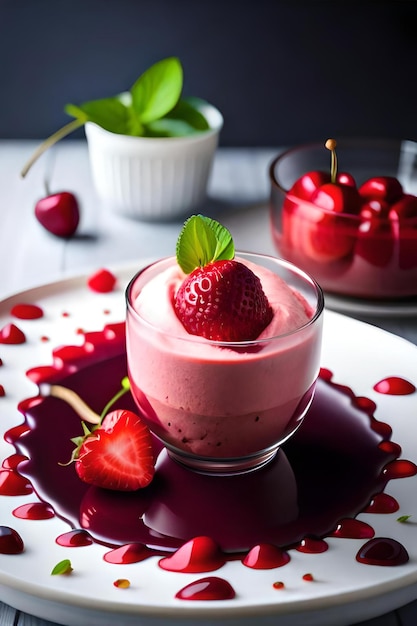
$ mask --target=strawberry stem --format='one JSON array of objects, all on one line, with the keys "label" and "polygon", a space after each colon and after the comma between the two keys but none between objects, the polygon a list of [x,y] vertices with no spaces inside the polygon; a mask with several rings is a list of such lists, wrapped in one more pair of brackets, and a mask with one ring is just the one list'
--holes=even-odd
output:
[{"label": "strawberry stem", "polygon": [[325,147],[331,152],[331,181],[333,184],[336,182],[337,172],[338,167],[337,164],[337,158],[336,151],[335,149],[337,144],[336,140],[332,139],[328,139],[325,143]]},{"label": "strawberry stem", "polygon": [[100,423],[109,411],[112,406],[116,403],[118,399],[127,393],[130,389],[130,385],[127,376],[122,381],[122,387],[112,398],[105,406],[100,416]]},{"label": "strawberry stem", "polygon": [[21,173],[22,178],[24,178],[32,166],[36,161],[45,151],[51,147],[61,139],[68,135],[80,127],[84,125],[84,121],[77,119],[70,122],[60,129],[53,134],[40,145],[26,164],[22,170]]}]

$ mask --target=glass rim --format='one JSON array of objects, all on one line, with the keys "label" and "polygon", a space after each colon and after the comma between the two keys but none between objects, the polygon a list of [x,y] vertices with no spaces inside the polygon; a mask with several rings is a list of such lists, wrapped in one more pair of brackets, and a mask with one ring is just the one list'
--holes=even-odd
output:
[{"label": "glass rim", "polygon": [[164,335],[176,340],[188,342],[195,344],[209,345],[232,349],[250,348],[261,344],[265,345],[274,341],[281,340],[296,335],[311,326],[313,326],[323,313],[325,304],[324,293],[318,282],[309,274],[294,264],[280,257],[264,254],[237,250],[235,258],[241,257],[249,260],[255,258],[263,258],[274,262],[301,278],[314,288],[316,294],[317,300],[313,316],[303,325],[281,334],[252,340],[236,341],[222,341],[207,339],[205,337],[189,334],[186,336],[181,336],[162,330],[140,315],[134,308],[132,301],[132,293],[134,285],[139,277],[147,270],[159,263],[167,262],[175,259],[175,256],[169,256],[161,258],[148,264],[144,267],[138,270],[129,282],[125,290],[125,295],[127,310],[136,320],[153,331]]}]

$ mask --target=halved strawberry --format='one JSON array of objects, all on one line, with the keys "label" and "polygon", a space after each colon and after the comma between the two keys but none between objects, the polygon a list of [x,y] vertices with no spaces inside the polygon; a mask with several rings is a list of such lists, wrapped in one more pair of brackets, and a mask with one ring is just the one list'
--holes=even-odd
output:
[{"label": "halved strawberry", "polygon": [[127,410],[116,410],[107,414],[100,426],[94,429],[84,437],[74,441],[80,445],[75,454],[75,465],[78,476],[86,483],[107,489],[123,491],[133,491],[147,486],[151,481],[154,475],[154,456],[150,431],[137,415]]},{"label": "halved strawberry", "polygon": [[177,292],[174,304],[176,313],[188,333],[217,341],[243,341],[256,339],[271,321],[273,313],[258,277],[241,262],[234,260],[218,260],[197,268],[184,280]]}]

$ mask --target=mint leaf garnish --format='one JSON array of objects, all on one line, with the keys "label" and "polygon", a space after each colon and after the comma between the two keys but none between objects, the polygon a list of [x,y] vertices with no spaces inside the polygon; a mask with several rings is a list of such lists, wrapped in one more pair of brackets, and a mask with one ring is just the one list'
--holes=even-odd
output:
[{"label": "mint leaf garnish", "polygon": [[212,261],[233,259],[235,252],[233,240],[229,231],[217,221],[201,215],[193,215],[185,222],[177,241],[176,251],[177,261],[183,271],[188,274],[198,267],[203,267]]},{"label": "mint leaf garnish", "polygon": [[411,517],[411,515],[403,515],[397,518],[398,523],[399,522],[402,523],[406,523]]},{"label": "mint leaf garnish", "polygon": [[65,559],[56,564],[55,566],[51,572],[51,575],[66,575],[70,574],[73,570],[71,563],[69,559]]},{"label": "mint leaf garnish", "polygon": [[183,83],[183,73],[180,61],[176,57],[171,57],[158,62],[145,71],[137,80],[131,88],[132,100],[132,106],[140,121],[145,124],[165,116],[177,103],[181,94]]}]

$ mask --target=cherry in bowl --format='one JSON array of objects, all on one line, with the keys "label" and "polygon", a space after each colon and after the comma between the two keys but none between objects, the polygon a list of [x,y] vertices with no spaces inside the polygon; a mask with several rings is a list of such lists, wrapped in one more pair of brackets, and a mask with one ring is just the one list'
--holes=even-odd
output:
[{"label": "cherry in bowl", "polygon": [[300,267],[314,277],[326,292],[345,297],[375,300],[401,299],[417,296],[417,173],[414,168],[417,155],[417,143],[410,141],[346,139],[298,146],[279,154],[272,162],[269,169],[270,185],[270,222],[272,238],[278,254]]}]

